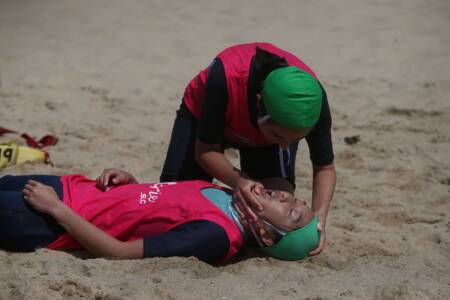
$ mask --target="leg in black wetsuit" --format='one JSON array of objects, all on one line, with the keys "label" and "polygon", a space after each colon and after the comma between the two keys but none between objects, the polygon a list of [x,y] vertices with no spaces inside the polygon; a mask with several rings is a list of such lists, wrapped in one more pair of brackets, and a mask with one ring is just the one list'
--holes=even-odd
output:
[{"label": "leg in black wetsuit", "polygon": [[66,231],[53,219],[53,218],[34,209],[24,201],[22,190],[28,180],[32,179],[53,187],[62,201],[63,197],[62,185],[59,176],[35,175],[28,176],[5,176],[0,179],[0,249],[16,251],[32,251],[38,248],[48,245]]}]

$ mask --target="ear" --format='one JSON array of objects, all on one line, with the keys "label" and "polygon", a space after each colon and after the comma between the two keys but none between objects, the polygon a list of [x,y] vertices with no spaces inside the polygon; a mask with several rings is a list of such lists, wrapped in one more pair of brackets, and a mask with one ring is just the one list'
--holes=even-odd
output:
[{"label": "ear", "polygon": [[267,246],[272,246],[274,243],[273,237],[271,233],[270,232],[266,230],[265,226],[264,226],[260,223],[258,223],[258,233],[262,242]]},{"label": "ear", "polygon": [[273,239],[271,237],[269,238],[262,237],[261,240],[266,246],[272,246],[274,243]]}]

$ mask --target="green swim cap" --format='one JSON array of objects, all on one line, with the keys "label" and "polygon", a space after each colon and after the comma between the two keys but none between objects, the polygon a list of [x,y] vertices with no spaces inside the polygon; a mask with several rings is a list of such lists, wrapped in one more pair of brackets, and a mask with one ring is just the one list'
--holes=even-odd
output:
[{"label": "green swim cap", "polygon": [[307,257],[309,252],[317,247],[320,239],[320,232],[317,230],[318,218],[315,216],[310,223],[296,230],[289,232],[282,237],[275,245],[261,248],[259,249],[264,253],[281,260],[288,260],[290,261],[303,259]]},{"label": "green swim cap", "polygon": [[266,78],[262,92],[264,104],[267,112],[274,121],[285,127],[293,129],[312,128],[318,120],[320,115],[322,104],[322,91],[320,85],[316,79],[306,72],[294,66],[280,68],[273,71]]}]

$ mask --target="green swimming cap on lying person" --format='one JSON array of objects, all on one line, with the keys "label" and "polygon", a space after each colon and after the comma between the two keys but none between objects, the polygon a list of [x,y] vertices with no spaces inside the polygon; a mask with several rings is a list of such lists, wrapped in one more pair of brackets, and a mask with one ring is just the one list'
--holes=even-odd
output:
[{"label": "green swimming cap on lying person", "polygon": [[271,119],[284,127],[293,129],[312,128],[318,120],[320,115],[322,104],[322,91],[319,83],[316,79],[306,72],[294,66],[280,68],[273,71],[268,75],[264,83],[262,94],[265,108]]},{"label": "green swimming cap on lying person", "polygon": [[317,230],[318,218],[315,216],[310,223],[296,230],[286,233],[275,245],[259,248],[264,253],[281,260],[288,260],[290,261],[303,259],[307,257],[309,252],[316,248],[320,239],[320,232]]}]

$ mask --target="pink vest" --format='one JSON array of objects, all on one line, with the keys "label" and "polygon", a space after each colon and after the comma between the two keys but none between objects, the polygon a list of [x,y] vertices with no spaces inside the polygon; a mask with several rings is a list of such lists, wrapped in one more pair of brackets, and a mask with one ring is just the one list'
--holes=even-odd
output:
[{"label": "pink vest", "polygon": [[[78,214],[88,221],[114,237],[122,241],[130,241],[166,232],[179,225],[194,220],[205,220],[213,222],[221,226],[227,234],[230,244],[228,254],[225,259],[229,259],[239,251],[243,244],[243,239],[237,225],[225,214],[211,202],[201,194],[201,190],[206,187],[218,187],[209,183],[201,181],[187,181],[175,183],[133,184],[116,187],[107,192],[103,192],[95,187],[95,181],[91,180],[80,175],[69,175],[61,177],[64,191],[64,202]],[[52,249],[70,249],[81,248],[80,244],[67,233],[66,233],[46,247]]]},{"label": "pink vest", "polygon": [[[228,101],[225,119],[226,125],[224,134],[225,138],[239,144],[250,146],[263,146],[271,144],[258,129],[251,124],[248,108],[247,87],[251,61],[255,53],[257,46],[267,51],[277,55],[285,59],[290,66],[296,66],[305,71],[315,78],[315,74],[306,64],[289,52],[282,50],[271,44],[267,43],[251,43],[234,46],[226,49],[217,55],[224,65],[228,94]],[[196,118],[200,118],[202,103],[205,96],[208,68],[206,68],[190,81],[185,90],[183,101]]]}]

